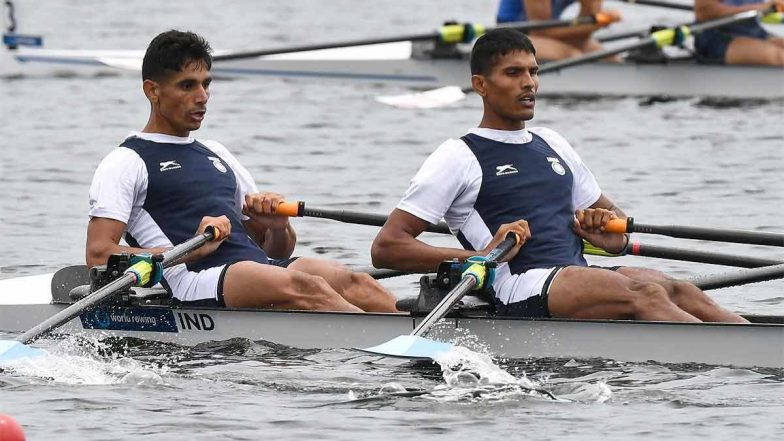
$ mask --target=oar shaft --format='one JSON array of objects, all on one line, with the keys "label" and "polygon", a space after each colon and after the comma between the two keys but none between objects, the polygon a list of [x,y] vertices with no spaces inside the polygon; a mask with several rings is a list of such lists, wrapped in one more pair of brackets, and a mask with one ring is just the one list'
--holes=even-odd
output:
[{"label": "oar shaft", "polygon": [[628,245],[627,250],[627,254],[639,256],[684,261],[748,268],[755,268],[780,264],[784,262],[779,260],[756,258],[752,257],[709,252],[644,244],[635,242]]},{"label": "oar shaft", "polygon": [[[456,25],[445,25],[439,32],[422,33],[357,40],[305,45],[272,49],[232,52],[213,56],[213,61],[217,62],[242,59],[281,54],[359,46],[409,41],[444,40],[448,35],[450,41],[455,35],[459,36],[458,40],[462,40],[464,30],[463,26],[472,26],[477,37],[486,31],[483,25],[466,25],[458,24]],[[584,16],[571,19],[540,20],[504,23],[496,27],[511,28],[523,31],[551,28],[573,26],[583,24],[592,24],[597,22],[596,16]]]},{"label": "oar shaft", "polygon": [[663,235],[678,238],[749,244],[784,247],[784,234],[741,230],[718,229],[672,225],[648,225],[636,223],[633,218],[611,220],[605,227],[606,231],[619,233],[623,232],[630,233],[639,233]]},{"label": "oar shaft", "polygon": [[48,333],[52,330],[73,319],[85,310],[102,302],[112,295],[116,293],[132,287],[136,282],[136,277],[132,274],[125,274],[120,278],[108,284],[94,293],[73,304],[19,336],[16,340],[25,344],[29,343]]},{"label": "oar shaft", "polygon": [[691,5],[670,2],[651,0],[619,0],[626,3],[642,5],[647,6],[652,6],[673,9],[681,10],[686,11],[694,11],[694,7]]},{"label": "oar shaft", "polygon": [[784,264],[778,264],[778,265],[742,270],[734,272],[704,276],[699,276],[687,279],[702,290],[709,290],[760,282],[777,279],[784,277]]},{"label": "oar shaft", "polygon": [[[118,292],[123,291],[135,285],[137,281],[135,274],[127,273],[95,292],[75,303],[19,336],[16,340],[25,344],[37,339],[71,320],[87,309],[96,306]],[[205,243],[212,239],[214,232],[211,230],[196,236],[164,253],[163,267],[168,267],[176,263],[185,256]]]},{"label": "oar shaft", "polygon": [[412,333],[412,335],[421,336],[431,329],[433,325],[446,315],[459,301],[463,297],[470,291],[476,283],[476,279],[472,276],[468,276],[463,278],[453,290],[451,295],[446,296],[417,327]]},{"label": "oar shaft", "polygon": [[[308,208],[302,200],[297,202],[286,202],[279,205],[275,213],[286,216],[297,217],[309,217],[329,219],[347,223],[382,227],[385,223],[388,217],[383,215],[342,210],[335,210],[319,208]],[[446,234],[451,234],[448,226],[442,222],[434,225],[429,225],[426,231],[435,233]]]},{"label": "oar shaft", "polygon": [[[447,314],[458,301],[474,288],[477,282],[475,276],[469,274],[464,276],[462,279],[423,320],[414,330],[410,335],[417,336],[421,336],[428,332],[432,326]],[[488,262],[495,263],[510,251],[515,246],[517,239],[514,233],[509,233],[506,238],[485,257]]]}]

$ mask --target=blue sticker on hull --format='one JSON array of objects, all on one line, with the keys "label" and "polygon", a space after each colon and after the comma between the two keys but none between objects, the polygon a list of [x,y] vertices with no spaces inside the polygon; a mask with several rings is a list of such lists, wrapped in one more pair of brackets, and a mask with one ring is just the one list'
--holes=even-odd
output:
[{"label": "blue sticker on hull", "polygon": [[80,318],[83,328],[88,329],[118,330],[131,331],[158,332],[178,332],[176,321],[173,313],[170,309],[117,307],[104,307],[89,310],[81,314]]}]

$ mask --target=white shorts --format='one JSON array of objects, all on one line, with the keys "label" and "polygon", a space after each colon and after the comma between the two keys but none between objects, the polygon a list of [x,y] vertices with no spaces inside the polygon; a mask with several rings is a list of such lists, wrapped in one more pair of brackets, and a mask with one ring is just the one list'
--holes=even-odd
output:
[{"label": "white shorts", "polygon": [[552,280],[556,277],[558,272],[565,267],[560,266],[556,267],[531,269],[522,274],[513,274],[504,279],[500,284],[495,283],[494,288],[496,292],[496,297],[502,304],[507,305],[524,301],[534,296],[547,296]]},{"label": "white shorts", "polygon": [[206,300],[215,300],[218,304],[223,304],[222,291],[222,281],[226,265],[210,268],[197,272],[188,271],[184,263],[164,270],[164,283],[175,298],[182,302],[188,302]]}]

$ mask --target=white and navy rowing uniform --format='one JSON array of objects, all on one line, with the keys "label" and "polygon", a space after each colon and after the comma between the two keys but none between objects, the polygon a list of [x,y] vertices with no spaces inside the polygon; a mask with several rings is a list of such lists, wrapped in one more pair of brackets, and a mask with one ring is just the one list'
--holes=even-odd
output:
[{"label": "white and navy rowing uniform", "polygon": [[601,191],[593,175],[567,141],[551,129],[535,128],[512,131],[473,128],[462,138],[447,140],[430,155],[412,180],[407,191],[397,207],[433,225],[443,218],[466,250],[481,250],[489,244],[500,225],[524,219],[528,222],[532,236],[510,262],[502,264],[497,268],[493,287],[498,313],[528,316],[548,316],[547,295],[551,282],[561,268],[572,265],[588,266],[584,258],[582,240],[573,232],[574,210],[588,208],[600,198]]},{"label": "white and navy rowing uniform", "polygon": [[241,212],[245,194],[258,191],[252,176],[223,145],[214,141],[200,141],[190,137],[177,137],[169,135],[133,132],[121,145],[106,156],[96,170],[90,190],[90,217],[110,218],[125,223],[125,240],[130,246],[142,248],[171,247],[192,237],[204,216],[227,216],[232,226],[231,235],[211,254],[197,261],[178,265],[165,269],[162,284],[177,300],[184,302],[197,302],[204,305],[223,304],[222,288],[224,272],[230,264],[240,261],[253,261],[265,264],[278,262],[270,261],[264,251],[248,235],[241,222],[248,219]]},{"label": "white and navy rowing uniform", "polygon": [[[770,35],[761,24],[759,16],[752,20],[746,20],[712,29],[705,30],[696,35],[694,41],[694,47],[698,58],[701,62],[716,63],[724,63],[727,50],[732,40],[738,37],[752,38],[762,40],[770,39]],[[760,0],[721,0],[723,4],[730,6],[762,5],[764,2]]]}]

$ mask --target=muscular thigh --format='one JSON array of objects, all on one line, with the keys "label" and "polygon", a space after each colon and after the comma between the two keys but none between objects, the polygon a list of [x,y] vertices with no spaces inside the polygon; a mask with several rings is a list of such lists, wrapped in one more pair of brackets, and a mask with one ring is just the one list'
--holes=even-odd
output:
[{"label": "muscular thigh", "polygon": [[563,269],[552,282],[548,295],[548,306],[553,317],[579,318],[617,318],[626,317],[632,314],[631,304],[634,300],[632,296],[631,289],[635,281],[621,272],[597,268],[571,266]]},{"label": "muscular thigh", "polygon": [[769,41],[745,37],[736,37],[729,44],[725,57],[726,64],[759,64],[782,65],[782,60],[784,56],[782,53],[782,47],[775,44]]},{"label": "muscular thigh", "polygon": [[286,307],[292,302],[291,293],[291,288],[297,275],[295,270],[248,261],[234,263],[227,269],[223,283],[223,295],[226,306],[242,308],[249,307]]},{"label": "muscular thigh", "polygon": [[307,257],[301,257],[289,265],[289,269],[303,272],[312,275],[320,276],[325,279],[330,286],[337,289],[347,282],[346,279],[349,273],[346,267],[335,262]]},{"label": "muscular thigh", "polygon": [[656,270],[646,268],[632,267],[620,267],[615,271],[631,279],[644,282],[652,282],[661,284],[665,284],[674,280],[666,274]]},{"label": "muscular thigh", "polygon": [[540,60],[554,60],[568,58],[580,55],[582,51],[571,45],[555,39],[543,36],[531,35],[530,38],[536,50],[536,57]]}]

